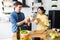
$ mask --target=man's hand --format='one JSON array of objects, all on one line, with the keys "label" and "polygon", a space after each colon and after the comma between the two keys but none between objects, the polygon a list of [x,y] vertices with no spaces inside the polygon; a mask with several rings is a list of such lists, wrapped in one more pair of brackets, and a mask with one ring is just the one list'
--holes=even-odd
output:
[{"label": "man's hand", "polygon": [[28,23],[27,20],[28,19],[24,19],[23,21],[17,23],[18,26],[22,25],[24,23]]},{"label": "man's hand", "polygon": [[17,23],[18,26],[23,25],[21,24],[25,23],[25,20],[22,21]]},{"label": "man's hand", "polygon": [[27,23],[27,19],[24,19],[24,23]]},{"label": "man's hand", "polygon": [[29,17],[28,16],[25,20],[25,23],[30,23],[31,21]]},{"label": "man's hand", "polygon": [[31,22],[29,17],[27,18],[22,21],[17,23],[18,25],[19,26],[23,24],[23,23],[27,23],[27,24]]}]

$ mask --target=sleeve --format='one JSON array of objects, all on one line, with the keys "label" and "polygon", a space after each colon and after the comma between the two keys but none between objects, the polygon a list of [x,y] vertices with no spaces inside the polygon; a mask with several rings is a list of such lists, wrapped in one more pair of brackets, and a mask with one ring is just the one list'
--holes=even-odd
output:
[{"label": "sleeve", "polygon": [[38,16],[35,18],[34,22],[37,23],[38,23],[37,19],[36,18],[38,18]]},{"label": "sleeve", "polygon": [[47,16],[45,16],[45,20],[44,24],[48,26],[49,26],[49,21]]},{"label": "sleeve", "polygon": [[12,14],[11,16],[10,14],[10,22],[13,24],[11,25],[17,27],[18,25],[17,26],[17,22]]}]

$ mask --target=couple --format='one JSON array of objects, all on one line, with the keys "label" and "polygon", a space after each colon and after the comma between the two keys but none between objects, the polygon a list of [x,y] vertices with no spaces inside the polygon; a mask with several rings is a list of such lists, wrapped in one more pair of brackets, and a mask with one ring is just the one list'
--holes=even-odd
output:
[{"label": "couple", "polygon": [[[30,29],[26,27],[30,26],[32,26],[28,24],[30,24],[30,18],[25,19],[25,17],[24,13],[21,12],[22,7],[22,3],[18,1],[17,0],[14,4],[15,7],[13,8],[15,9],[14,12],[11,13],[10,17],[10,21],[12,24],[12,28],[13,36],[13,40],[17,40],[17,31],[18,33],[17,29],[21,28],[23,30],[27,30],[25,29],[31,30],[31,27]],[[42,27],[45,28],[43,27],[49,26],[48,18],[47,17],[44,13],[45,13],[45,11],[43,7],[38,7],[37,12],[37,16],[35,20],[33,21],[39,26],[41,26],[38,28]],[[27,24],[29,25],[26,26],[22,26],[26,24]],[[42,24],[44,25],[41,25]]]}]

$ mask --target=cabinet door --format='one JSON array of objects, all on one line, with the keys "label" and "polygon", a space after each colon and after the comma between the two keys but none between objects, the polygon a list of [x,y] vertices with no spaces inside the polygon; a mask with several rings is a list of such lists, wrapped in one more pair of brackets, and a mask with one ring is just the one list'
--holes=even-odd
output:
[{"label": "cabinet door", "polygon": [[51,28],[56,28],[60,29],[60,10],[50,10],[49,13],[49,18],[51,21]]}]

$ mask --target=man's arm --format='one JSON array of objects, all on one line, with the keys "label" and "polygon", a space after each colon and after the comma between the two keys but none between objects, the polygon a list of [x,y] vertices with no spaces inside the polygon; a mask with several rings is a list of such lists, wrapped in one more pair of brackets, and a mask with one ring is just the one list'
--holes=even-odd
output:
[{"label": "man's arm", "polygon": [[22,13],[23,21],[17,23],[19,27],[21,24],[22,26],[22,24],[27,22],[27,19],[26,21],[24,13]]},{"label": "man's arm", "polygon": [[25,20],[21,21],[22,22],[17,22],[13,16],[12,14],[10,17],[10,22],[16,26],[19,26],[23,24],[24,22],[25,24]]},{"label": "man's arm", "polygon": [[17,23],[18,26],[23,25],[21,24],[25,23],[25,20],[22,21]]}]

